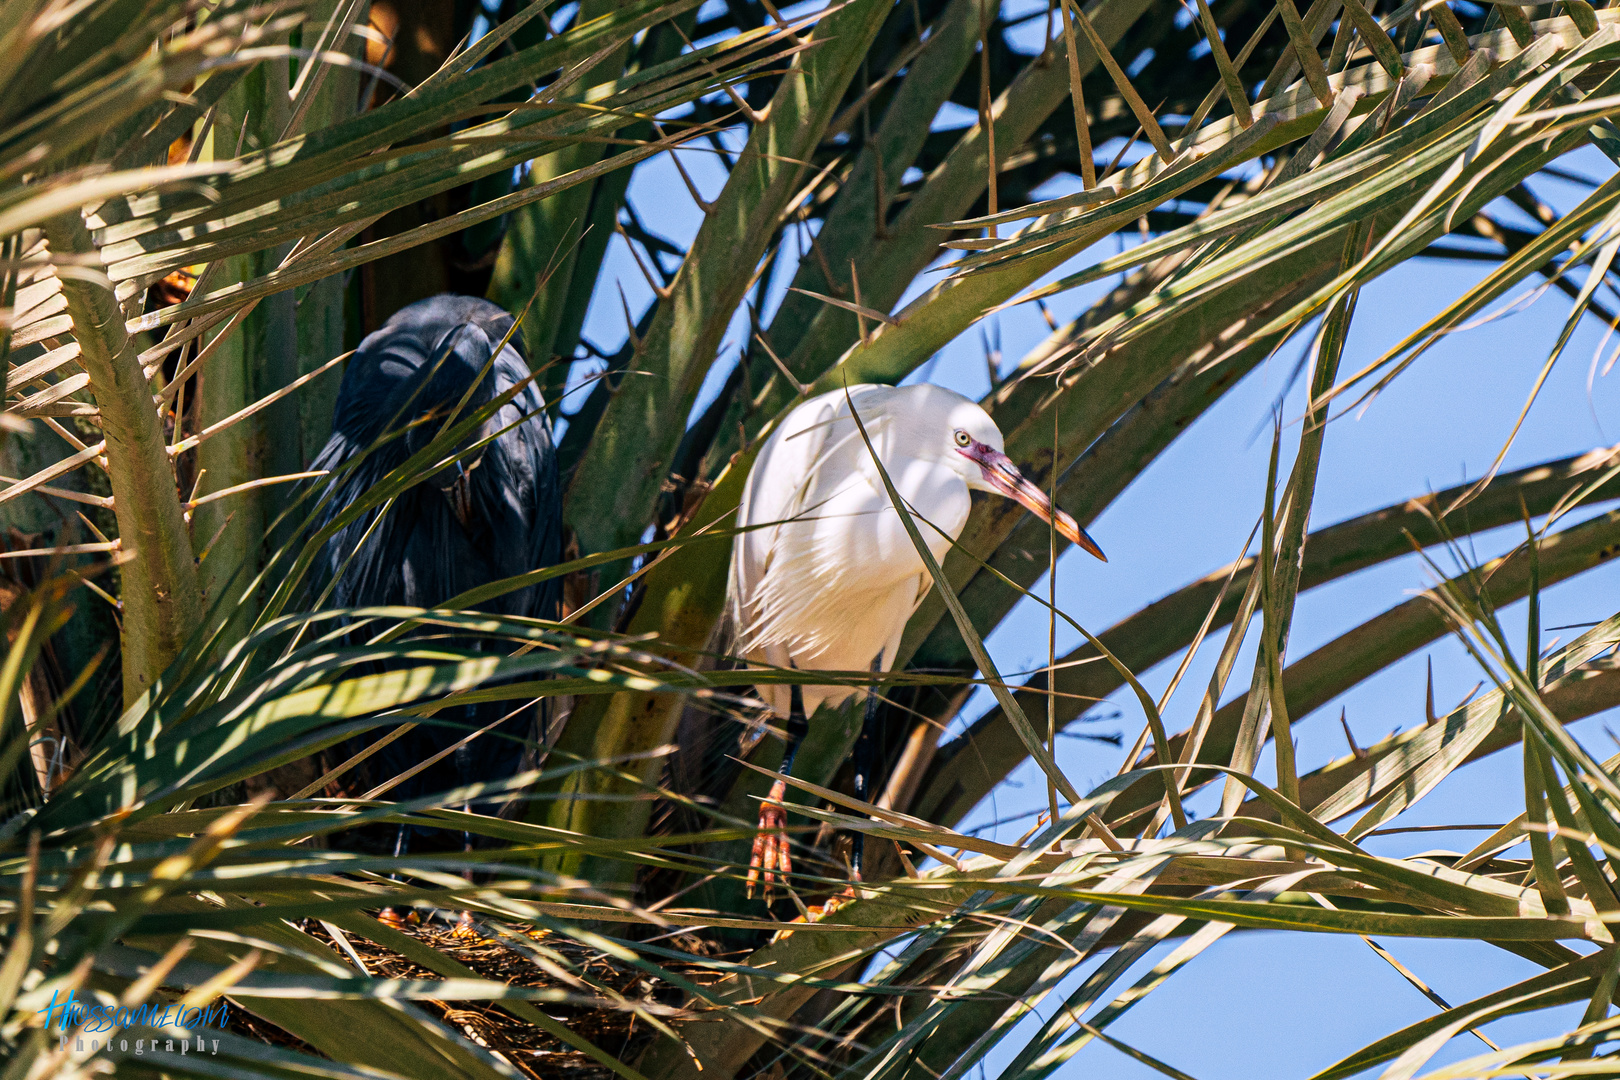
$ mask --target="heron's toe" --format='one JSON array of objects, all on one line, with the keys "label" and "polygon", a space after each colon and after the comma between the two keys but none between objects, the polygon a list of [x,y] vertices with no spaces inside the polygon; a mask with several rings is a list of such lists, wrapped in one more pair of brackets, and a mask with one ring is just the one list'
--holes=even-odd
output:
[{"label": "heron's toe", "polygon": [[[809,905],[801,915],[793,919],[789,924],[812,924],[822,921],[860,898],[853,884],[819,904]],[[791,938],[793,929],[784,929],[773,936],[773,943]]]},{"label": "heron's toe", "polygon": [[773,786],[769,799],[762,804],[759,817],[759,830],[754,839],[747,878],[747,895],[751,900],[757,887],[761,888],[764,898],[769,902],[778,875],[785,882],[792,868],[786,829],[787,815],[785,806],[779,801],[785,794],[785,785],[779,781]]}]

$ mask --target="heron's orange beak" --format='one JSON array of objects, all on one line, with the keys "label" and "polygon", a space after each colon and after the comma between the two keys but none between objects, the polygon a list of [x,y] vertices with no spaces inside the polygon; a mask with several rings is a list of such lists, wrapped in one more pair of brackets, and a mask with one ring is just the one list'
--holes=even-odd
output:
[{"label": "heron's orange beak", "polygon": [[969,446],[958,451],[980,466],[985,480],[993,489],[1023,505],[1028,510],[1054,526],[1061,535],[1104,562],[1108,560],[1103,551],[1069,514],[1056,507],[1047,494],[1023,475],[1007,455],[975,440]]}]

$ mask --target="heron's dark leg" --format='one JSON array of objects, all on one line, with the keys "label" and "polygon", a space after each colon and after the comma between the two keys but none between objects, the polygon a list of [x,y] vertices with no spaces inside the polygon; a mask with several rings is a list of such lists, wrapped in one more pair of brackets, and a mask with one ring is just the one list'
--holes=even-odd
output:
[{"label": "heron's dark leg", "polygon": [[[473,760],[470,743],[462,746],[454,755],[458,782],[463,787],[482,779]],[[453,931],[458,936],[476,936],[470,912],[463,908]],[[475,850],[474,833],[463,829],[463,854],[470,854]],[[468,707],[465,714],[469,728],[476,730],[480,726],[479,717],[474,707]],[[470,858],[463,868],[462,876],[470,885],[475,879]],[[464,800],[461,809],[469,816],[472,812],[472,800]]]},{"label": "heron's dark leg", "polygon": [[[378,919],[386,925],[397,929],[405,923],[405,916],[393,906],[389,905],[379,912]],[[408,826],[401,824],[397,830],[393,854],[394,858],[401,858],[407,853],[408,845]],[[389,874],[390,878],[395,881],[401,880],[397,874]]]},{"label": "heron's dark leg", "polygon": [[770,899],[776,875],[780,874],[784,881],[791,872],[791,861],[788,838],[783,830],[786,823],[786,781],[781,778],[789,775],[797,752],[808,730],[801,688],[797,683],[790,686],[790,708],[786,726],[786,744],[778,775],[761,807],[758,832],[753,843],[746,887],[748,896],[752,898],[755,887],[762,884],[765,898]]},{"label": "heron's dark leg", "polygon": [[[877,745],[878,719],[882,696],[874,686],[867,694],[862,728],[854,748],[854,796],[864,802],[871,800],[870,785],[877,766]],[[864,833],[856,832],[852,838],[851,863],[854,881],[861,881],[864,851]],[[873,661],[872,669],[875,673],[881,670],[881,654]]]},{"label": "heron's dark leg", "polygon": [[790,710],[785,731],[787,740],[783,759],[778,771],[782,775],[789,775],[798,750],[808,732],[808,724],[803,705],[802,688],[795,683],[790,689]]},{"label": "heron's dark leg", "polygon": [[[477,936],[470,911],[463,909],[452,932],[459,936],[463,937],[472,936]],[[473,834],[469,831],[463,831],[463,853],[471,853],[474,849]],[[473,869],[469,864],[463,871],[463,878],[471,884],[474,879]],[[471,801],[463,803],[463,813],[471,813]]]}]

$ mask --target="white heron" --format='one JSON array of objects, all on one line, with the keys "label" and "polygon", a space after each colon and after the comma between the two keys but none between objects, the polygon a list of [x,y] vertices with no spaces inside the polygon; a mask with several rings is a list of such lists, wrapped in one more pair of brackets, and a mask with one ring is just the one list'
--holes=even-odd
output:
[{"label": "white heron", "polygon": [[[931,583],[922,559],[890,501],[872,453],[919,522],[919,531],[936,560],[941,560],[968,520],[973,490],[1012,497],[1098,559],[1107,559],[1093,540],[1010,461],[998,426],[978,404],[946,388],[925,384],[898,387],[862,384],[812,397],[795,408],[764,444],[745,484],[736,525],[776,525],[740,533],[734,541],[727,600],[738,653],[752,665],[811,670],[889,670],[894,662],[906,623]],[[788,776],[810,715],[822,704],[837,705],[856,691],[840,685],[763,685],[758,691],[773,713],[786,719],[787,745],[779,774]],[[762,876],[767,895],[776,876],[792,869],[784,834],[786,782],[778,778],[763,805],[749,873],[749,894]],[[873,766],[877,692],[867,694],[865,723],[855,749],[856,796],[866,800]],[[852,405],[872,443],[869,451],[851,415]],[[853,869],[859,880],[861,837],[856,835]]]}]

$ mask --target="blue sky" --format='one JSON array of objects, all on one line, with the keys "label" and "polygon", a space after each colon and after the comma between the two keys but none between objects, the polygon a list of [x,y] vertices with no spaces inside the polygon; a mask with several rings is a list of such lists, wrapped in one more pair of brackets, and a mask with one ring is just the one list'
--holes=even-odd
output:
[{"label": "blue sky", "polygon": [[[1114,1025],[1110,1033],[1201,1079],[1305,1075],[1385,1033],[1434,1013],[1434,1007],[1361,941],[1344,936],[1243,933],[1228,935]],[[1479,475],[1501,448],[1568,313],[1568,298],[1550,288],[1515,312],[1441,341],[1366,409],[1328,428],[1312,520],[1316,528]],[[1057,594],[1061,608],[1095,632],[1236,557],[1261,508],[1270,442],[1268,415],[1300,351],[1293,343],[1228,394],[1108,509],[1090,530],[1111,557],[1105,566],[1076,551],[1059,561]],[[1422,722],[1427,658],[1433,661],[1437,705],[1443,713],[1485,676],[1454,642],[1442,641],[1393,666],[1296,722],[1302,771],[1345,753],[1340,708],[1362,745]],[[1503,464],[1507,470],[1620,442],[1620,373],[1587,383],[1604,326],[1588,317],[1556,366]],[[1358,369],[1479,278],[1487,264],[1420,259],[1393,270],[1363,292],[1341,370]],[[1288,654],[1296,659],[1430,584],[1420,560],[1408,556],[1301,595]],[[1515,749],[1465,768],[1404,816],[1401,825],[1502,821],[1523,810],[1520,759]],[[1530,963],[1484,945],[1385,941],[1391,951],[1454,1004],[1537,972]],[[682,244],[697,232],[701,216],[666,157],[639,166],[629,196],[649,227]],[[1589,622],[1614,614],[1620,570],[1611,565],[1545,592],[1543,626]],[[1045,660],[1047,623],[1039,609],[1025,602],[989,636],[990,651],[1004,671],[1036,667]],[[976,329],[951,344],[923,369],[928,379],[977,397],[989,387]],[[1026,766],[963,823],[971,828],[1045,804],[1045,784]],[[1123,751],[1081,740],[1061,740],[1059,761],[1081,790],[1116,773]],[[1094,1042],[1058,1075],[1117,1080],[1158,1075],[1114,1050]],[[998,317],[1004,361],[1013,364],[1048,333],[1038,313],[1028,305]],[[1218,640],[1197,658],[1166,714],[1172,731],[1186,727],[1219,647]],[[1568,1029],[1578,1009],[1500,1021],[1487,1031],[1504,1044]],[[586,321],[586,336],[605,349],[625,340],[617,289],[605,288]],[[1372,849],[1394,854],[1470,847],[1482,834],[1430,833],[1374,839]],[[604,273],[622,285],[634,311],[653,295],[616,236]],[[1133,700],[1119,699],[1098,710],[1122,715],[1100,727],[1134,739],[1143,719]],[[723,180],[712,155],[692,151],[682,157],[707,198]],[[1515,526],[1477,536],[1473,547],[1484,558],[1507,551],[1524,535]],[[1573,729],[1601,759],[1615,752],[1602,716]],[[1583,192],[1569,183],[1544,182],[1535,191],[1553,206],[1566,210]],[[1594,151],[1583,151],[1564,164],[1588,176],[1606,178],[1614,166]],[[1058,297],[1051,306],[1060,319],[1083,309],[1104,285]],[[1453,1041],[1436,1061],[1457,1059],[1486,1049],[1470,1036]],[[1118,250],[1112,238],[1075,257],[1059,275]],[[739,335],[732,334],[709,381],[717,389],[735,356]],[[1140,675],[1155,693],[1165,685],[1180,656]],[[1253,643],[1239,659],[1227,695],[1248,684]],[[1303,393],[1298,386],[1285,397],[1285,419],[1299,416]],[[1523,603],[1508,608],[1505,619],[1522,640]],[[983,713],[989,694],[981,692],[963,711],[964,722]],[[1016,1039],[986,1062],[991,1077],[1011,1055]],[[1075,647],[1078,635],[1060,626],[1059,653]],[[1578,635],[1576,629],[1546,632],[1541,644]],[[773,301],[791,278],[787,265],[776,276]],[[1299,439],[1295,424],[1283,434],[1286,454]],[[1021,823],[999,830],[1009,840],[1029,826]],[[1041,1013],[1055,1009],[1067,990],[1050,997]],[[1192,804],[1203,813],[1211,808],[1208,796]]]}]

